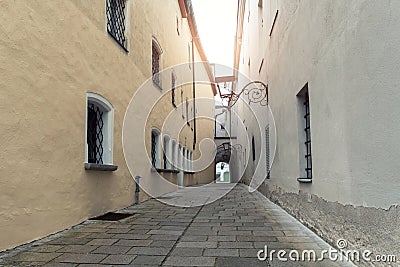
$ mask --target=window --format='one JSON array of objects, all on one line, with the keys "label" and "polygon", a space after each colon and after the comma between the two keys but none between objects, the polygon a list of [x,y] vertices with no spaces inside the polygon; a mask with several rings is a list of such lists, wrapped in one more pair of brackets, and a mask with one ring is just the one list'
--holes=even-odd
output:
[{"label": "window", "polygon": [[180,35],[180,20],[177,14],[176,19],[176,28],[178,36]]},{"label": "window", "polygon": [[266,178],[269,179],[270,177],[270,145],[269,141],[270,135],[269,125],[267,125],[265,129],[266,145]]},{"label": "window", "polygon": [[178,157],[177,166],[178,170],[183,170],[183,162],[182,157],[183,153],[182,150],[182,146],[183,145],[179,144],[178,151]]},{"label": "window", "polygon": [[308,88],[308,84],[306,84],[297,96],[298,98],[299,118],[299,122],[300,127],[299,131],[300,145],[300,164],[301,168],[304,168],[304,171],[302,171],[302,177],[298,179],[300,183],[301,182],[311,182],[312,176],[312,166],[311,143],[311,135],[310,114],[309,95]]},{"label": "window", "polygon": [[193,68],[191,67],[192,57],[192,51],[191,44],[189,41],[188,46],[188,61],[189,69]]},{"label": "window", "polygon": [[172,151],[171,155],[172,153],[172,166],[171,166],[173,170],[176,170],[177,169],[176,154],[176,141],[172,141],[172,148],[171,153]]},{"label": "window", "polygon": [[160,150],[160,133],[158,130],[154,129],[153,129],[151,133],[151,158],[152,166],[155,168],[159,168],[161,167]]},{"label": "window", "polygon": [[252,156],[254,162],[256,159],[255,144],[255,140],[253,135],[252,140]]},{"label": "window", "polygon": [[182,170],[185,171],[187,170],[187,162],[186,153],[186,149],[185,146],[182,150],[182,160],[183,158],[182,166]]},{"label": "window", "polygon": [[161,69],[161,57],[162,51],[157,41],[153,38],[152,43],[152,79],[155,84],[160,88],[162,88],[161,83],[160,71]]},{"label": "window", "polygon": [[168,136],[164,136],[163,140],[163,169],[170,169],[170,161],[171,157],[170,152],[170,146],[169,148],[170,142],[170,138]]},{"label": "window", "polygon": [[126,29],[125,22],[126,24],[126,16],[125,12],[126,4],[126,0],[106,0],[106,4],[107,26],[107,31],[120,46],[127,52],[127,39],[125,35]]},{"label": "window", "polygon": [[181,99],[181,104],[182,118],[184,119],[185,118],[184,113],[183,97],[183,90],[181,87],[181,93],[180,91]]},{"label": "window", "polygon": [[172,104],[176,109],[177,105],[176,107],[175,93],[176,87],[175,89],[176,85],[176,76],[174,72],[172,72],[171,77],[171,100]]},{"label": "window", "polygon": [[186,107],[186,121],[187,125],[191,126],[190,125],[189,120],[189,104],[187,96],[186,99],[186,103],[185,101]]},{"label": "window", "polygon": [[193,152],[190,152],[190,159],[189,157],[190,161],[190,171],[194,172],[192,171],[194,171],[193,158]]},{"label": "window", "polygon": [[106,99],[99,95],[92,93],[87,93],[87,107],[86,130],[86,154],[85,159],[87,163],[92,163],[102,165],[111,165],[113,162],[113,123],[114,111],[112,106]]}]

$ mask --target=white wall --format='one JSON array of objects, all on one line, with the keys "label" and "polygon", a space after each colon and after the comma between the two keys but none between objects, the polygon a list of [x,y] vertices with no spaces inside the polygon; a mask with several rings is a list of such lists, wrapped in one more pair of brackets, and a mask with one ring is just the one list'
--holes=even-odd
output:
[{"label": "white wall", "polygon": [[[398,31],[400,19],[396,14],[400,11],[400,1],[366,1],[362,0],[346,1],[305,1],[277,0],[277,7],[279,13],[271,38],[269,23],[274,15],[273,8],[267,9],[271,0],[264,0],[264,8],[259,11],[258,0],[249,0],[250,8],[250,18],[248,23],[248,3],[246,6],[240,71],[255,80],[263,80],[268,83],[270,92],[270,106],[273,112],[277,127],[277,150],[271,171],[271,180],[266,182],[272,187],[279,187],[288,192],[296,192],[300,189],[328,200],[348,204],[387,208],[391,205],[400,203],[397,161],[400,155],[400,117],[399,113],[400,93],[398,89],[400,78],[398,74],[400,38]],[[299,142],[298,125],[297,94],[307,82],[309,87],[311,116],[313,170],[313,183],[308,185],[300,184],[296,179],[300,176],[299,155]],[[264,57],[264,64],[259,74],[260,64]],[[249,123],[247,127],[255,127]],[[238,106],[239,113],[242,108]]]}]

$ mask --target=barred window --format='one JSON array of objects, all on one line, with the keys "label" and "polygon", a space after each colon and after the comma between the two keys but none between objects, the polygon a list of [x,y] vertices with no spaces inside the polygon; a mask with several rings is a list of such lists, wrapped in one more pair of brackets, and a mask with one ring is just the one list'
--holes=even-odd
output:
[{"label": "barred window", "polygon": [[269,125],[267,125],[265,129],[266,145],[266,178],[269,179],[270,177],[270,141],[269,143],[270,136],[270,132]]},{"label": "barred window", "polygon": [[107,27],[108,32],[118,44],[120,44],[123,49],[127,52],[127,39],[125,35],[126,27],[126,17],[125,12],[126,4],[126,0],[106,0]]},{"label": "barred window", "polygon": [[255,143],[255,139],[253,135],[252,140],[252,158],[254,162],[256,159]]},{"label": "barred window", "polygon": [[112,138],[113,126],[113,109],[110,103],[99,95],[88,93],[87,100],[86,138],[86,162],[102,165],[108,165],[112,164],[112,148],[113,142]]},{"label": "barred window", "polygon": [[160,150],[160,132],[154,129],[151,132],[151,158],[152,166],[155,168],[159,168],[161,167]]},{"label": "barred window", "polygon": [[104,150],[103,145],[104,138],[103,131],[104,124],[103,117],[104,113],[103,109],[99,106],[95,104],[90,102],[88,106],[87,117],[88,115],[87,126],[87,134],[88,156],[88,163],[103,164],[103,154]]},{"label": "barred window", "polygon": [[175,86],[176,88],[176,77],[175,73],[172,73],[171,76],[171,101],[173,106],[176,107],[175,93],[176,89]]},{"label": "barred window", "polygon": [[168,136],[164,136],[163,141],[163,169],[170,169],[171,165],[170,160],[171,160],[170,149],[170,138]]},{"label": "barred window", "polygon": [[189,104],[187,96],[186,99],[186,103],[185,101],[186,111],[186,121],[187,125],[191,126],[190,125],[189,120]]},{"label": "barred window", "polygon": [[308,84],[306,84],[297,96],[298,98],[299,122],[300,152],[300,161],[301,169],[303,169],[301,176],[298,180],[300,182],[312,183],[312,166],[311,143],[311,135],[310,112],[309,93],[308,88]]},{"label": "barred window", "polygon": [[305,142],[304,142],[306,150],[305,149],[306,166],[305,171],[306,169],[306,176],[308,179],[312,179],[312,166],[311,145],[311,139],[310,118],[310,113],[309,98],[308,91],[307,91],[304,97],[304,124],[305,138]]},{"label": "barred window", "polygon": [[161,65],[161,49],[156,40],[153,39],[152,44],[152,79],[155,84],[161,88],[161,79],[160,75]]}]

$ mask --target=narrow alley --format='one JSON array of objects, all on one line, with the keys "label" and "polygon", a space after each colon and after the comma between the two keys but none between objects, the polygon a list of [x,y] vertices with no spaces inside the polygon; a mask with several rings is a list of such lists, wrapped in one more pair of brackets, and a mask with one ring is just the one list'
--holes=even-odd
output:
[{"label": "narrow alley", "polygon": [[[154,199],[123,209],[118,212],[133,214],[133,216],[114,222],[90,220],[70,229],[3,254],[0,259],[0,265],[9,266],[143,266],[268,266],[321,266],[321,262],[283,262],[278,260],[262,261],[257,258],[258,251],[266,246],[272,250],[298,250],[300,254],[304,250],[315,250],[317,257],[323,249],[328,249],[329,245],[277,206],[268,200],[260,192],[249,193],[246,186],[239,184],[225,196],[208,205],[191,208],[182,208],[166,205]],[[207,191],[213,193],[231,186],[222,184],[215,184]],[[334,263],[325,258],[323,266],[345,266],[345,262]],[[170,194],[167,198],[174,198]]]}]

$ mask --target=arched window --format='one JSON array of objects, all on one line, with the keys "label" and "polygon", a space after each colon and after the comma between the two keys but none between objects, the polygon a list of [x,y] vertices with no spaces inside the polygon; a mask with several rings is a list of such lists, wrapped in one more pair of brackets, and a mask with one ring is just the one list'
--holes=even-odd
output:
[{"label": "arched window", "polygon": [[152,43],[152,80],[161,90],[162,86],[160,74],[161,68],[161,60],[162,50],[159,44],[155,38],[153,36]]},{"label": "arched window", "polygon": [[170,169],[171,165],[170,162],[171,158],[170,151],[170,137],[165,135],[163,139],[163,169]]},{"label": "arched window", "polygon": [[182,157],[183,153],[182,146],[183,145],[179,144],[178,151],[178,155],[177,166],[178,170],[182,170],[183,168],[183,161]]},{"label": "arched window", "polygon": [[193,173],[194,169],[193,154],[193,153],[192,151],[190,154],[190,171],[192,171]]},{"label": "arched window", "polygon": [[182,151],[182,156],[183,162],[182,167],[183,171],[187,171],[187,165],[186,150],[187,152],[186,147],[184,147]]},{"label": "arched window", "polygon": [[176,142],[174,139],[172,142],[171,154],[173,155],[171,156],[172,164],[171,169],[175,170],[177,169],[176,154],[177,154],[176,149],[177,149],[176,146]]},{"label": "arched window", "polygon": [[155,129],[152,129],[151,134],[151,158],[152,166],[155,168],[161,168],[161,164],[160,143],[160,139],[161,135],[159,130]]},{"label": "arched window", "polygon": [[113,161],[113,128],[114,110],[111,104],[106,99],[99,95],[94,93],[87,93],[86,133],[85,162],[101,165],[112,165]]}]

